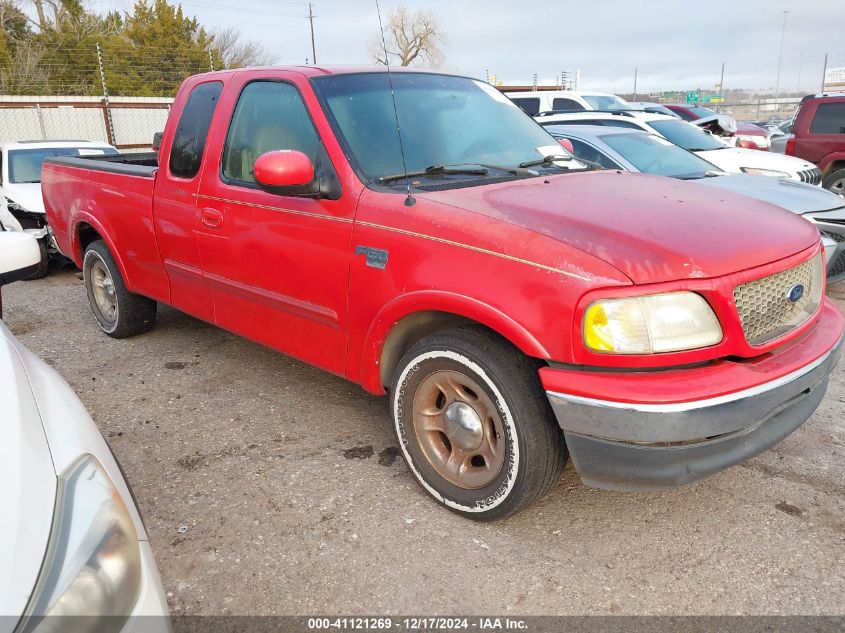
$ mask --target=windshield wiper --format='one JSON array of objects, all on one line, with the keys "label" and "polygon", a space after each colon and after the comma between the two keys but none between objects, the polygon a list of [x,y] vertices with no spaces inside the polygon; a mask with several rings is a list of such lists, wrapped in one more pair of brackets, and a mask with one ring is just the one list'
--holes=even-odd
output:
[{"label": "windshield wiper", "polygon": [[570,156],[566,155],[547,155],[542,158],[530,161],[526,161],[519,164],[519,168],[527,168],[535,166],[552,165],[567,170],[570,168],[555,165],[555,161],[570,161],[574,159]]},{"label": "windshield wiper", "polygon": [[490,171],[485,167],[480,166],[475,168],[441,165],[432,165],[423,170],[399,173],[383,176],[378,178],[379,183],[385,183],[408,178],[425,176],[460,175],[487,175]]}]

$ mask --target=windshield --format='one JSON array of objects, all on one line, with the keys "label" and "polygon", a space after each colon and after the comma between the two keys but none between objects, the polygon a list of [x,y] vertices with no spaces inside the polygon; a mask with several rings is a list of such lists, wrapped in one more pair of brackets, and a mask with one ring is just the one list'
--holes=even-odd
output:
[{"label": "windshield", "polygon": [[581,97],[586,101],[596,110],[628,110],[633,109],[630,103],[614,95],[586,95],[582,94]]},{"label": "windshield", "polygon": [[704,177],[706,172],[718,170],[714,165],[660,137],[643,133],[617,133],[600,135],[601,140],[642,172],[659,175],[687,179]]},{"label": "windshield", "polygon": [[[335,131],[345,144],[353,165],[366,182],[372,182],[384,177],[404,173],[396,120],[398,116],[408,172],[417,172],[436,165],[497,165],[511,167],[552,154],[565,154],[557,141],[505,96],[488,84],[467,78],[423,73],[393,73],[392,79],[396,108],[394,112],[388,73],[367,73],[363,74],[330,75],[314,79],[313,84],[327,109]],[[466,174],[463,179],[481,176]]]},{"label": "windshield", "polygon": [[667,120],[658,120],[648,121],[648,125],[654,129],[673,143],[689,151],[697,151],[725,149],[725,145],[703,130],[683,121],[665,119]]},{"label": "windshield", "polygon": [[57,156],[73,156],[88,155],[117,154],[116,150],[110,147],[92,148],[83,148],[63,147],[61,148],[45,148],[12,150],[8,151],[9,163],[8,167],[9,182],[18,184],[23,183],[40,183],[42,164],[46,158]]}]

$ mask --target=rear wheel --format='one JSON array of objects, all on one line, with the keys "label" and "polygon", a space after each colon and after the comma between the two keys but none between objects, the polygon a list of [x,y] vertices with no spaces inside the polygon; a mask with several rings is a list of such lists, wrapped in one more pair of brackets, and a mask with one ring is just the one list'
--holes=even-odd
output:
[{"label": "rear wheel", "polygon": [[845,168],[841,168],[833,171],[825,177],[823,187],[838,195],[845,196]]},{"label": "rear wheel", "polygon": [[92,311],[101,329],[107,334],[115,338],[123,338],[142,333],[151,329],[155,321],[157,306],[155,301],[128,291],[115,261],[103,240],[96,240],[87,246],[83,260],[83,279]]},{"label": "rear wheel", "polygon": [[535,363],[494,334],[482,328],[470,327],[435,334],[417,342],[402,358],[393,377],[391,399],[397,440],[411,471],[426,491],[449,509],[476,520],[500,519],[520,511],[542,496],[559,478],[567,457],[562,435],[539,383]]}]

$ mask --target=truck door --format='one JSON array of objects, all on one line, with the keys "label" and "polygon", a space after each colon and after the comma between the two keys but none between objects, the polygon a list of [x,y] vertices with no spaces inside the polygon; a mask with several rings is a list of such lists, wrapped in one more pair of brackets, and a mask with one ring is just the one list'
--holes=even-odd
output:
[{"label": "truck door", "polygon": [[154,202],[154,219],[156,235],[163,265],[170,281],[171,303],[181,310],[208,321],[213,321],[213,300],[211,292],[204,283],[195,232],[196,214],[196,196],[200,178],[200,171],[210,125],[222,93],[223,83],[219,81],[207,81],[190,86],[186,84],[187,99],[175,101],[185,104],[181,112],[174,111],[170,116],[178,116],[178,123],[175,129],[168,129],[162,141],[160,157],[167,157],[165,164],[161,164],[157,175]]},{"label": "truck door", "polygon": [[[341,375],[345,369],[348,272],[356,194],[344,190],[339,200],[333,200],[277,195],[259,188],[253,175],[253,164],[260,155],[270,150],[291,149],[302,151],[314,162],[319,154],[328,157],[300,89],[293,81],[250,73],[238,74],[226,88],[220,112],[230,120],[215,126],[198,194],[198,245],[206,283],[213,289],[217,325]],[[309,100],[317,107],[313,92]]]}]

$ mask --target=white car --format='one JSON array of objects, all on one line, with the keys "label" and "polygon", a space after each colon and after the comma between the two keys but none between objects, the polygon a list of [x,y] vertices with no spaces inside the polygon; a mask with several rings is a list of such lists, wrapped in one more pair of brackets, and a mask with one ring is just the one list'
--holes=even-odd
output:
[{"label": "white car", "polygon": [[578,112],[534,117],[538,122],[550,132],[567,125],[594,125],[627,128],[647,131],[663,137],[689,151],[694,152],[723,171],[730,173],[742,173],[786,178],[821,186],[821,172],[816,165],[802,159],[775,153],[729,146],[711,134],[676,117],[639,111],[622,111],[611,113]]},{"label": "white car", "polygon": [[569,110],[573,111],[590,110],[627,110],[635,107],[623,99],[613,94],[595,92],[560,90],[552,90],[548,91],[540,91],[518,92],[505,91],[504,94],[531,116],[535,116],[540,113],[558,110]]},{"label": "white car", "polygon": [[47,275],[49,258],[58,253],[47,223],[41,191],[41,167],[46,157],[70,155],[74,156],[118,154],[117,149],[105,143],[89,141],[58,141],[20,141],[0,145],[0,187],[3,195],[0,201],[0,229],[29,233],[38,239],[42,255],[41,264],[30,278],[38,278]]},{"label": "white car", "polygon": [[[0,508],[4,517],[0,522],[0,633],[121,631],[125,633],[171,630],[168,608],[146,532],[122,473],[110,450],[80,401],[57,373],[27,350],[0,320],[0,481]],[[39,264],[41,254],[35,239],[23,233],[0,232],[0,285],[23,277]]]}]

